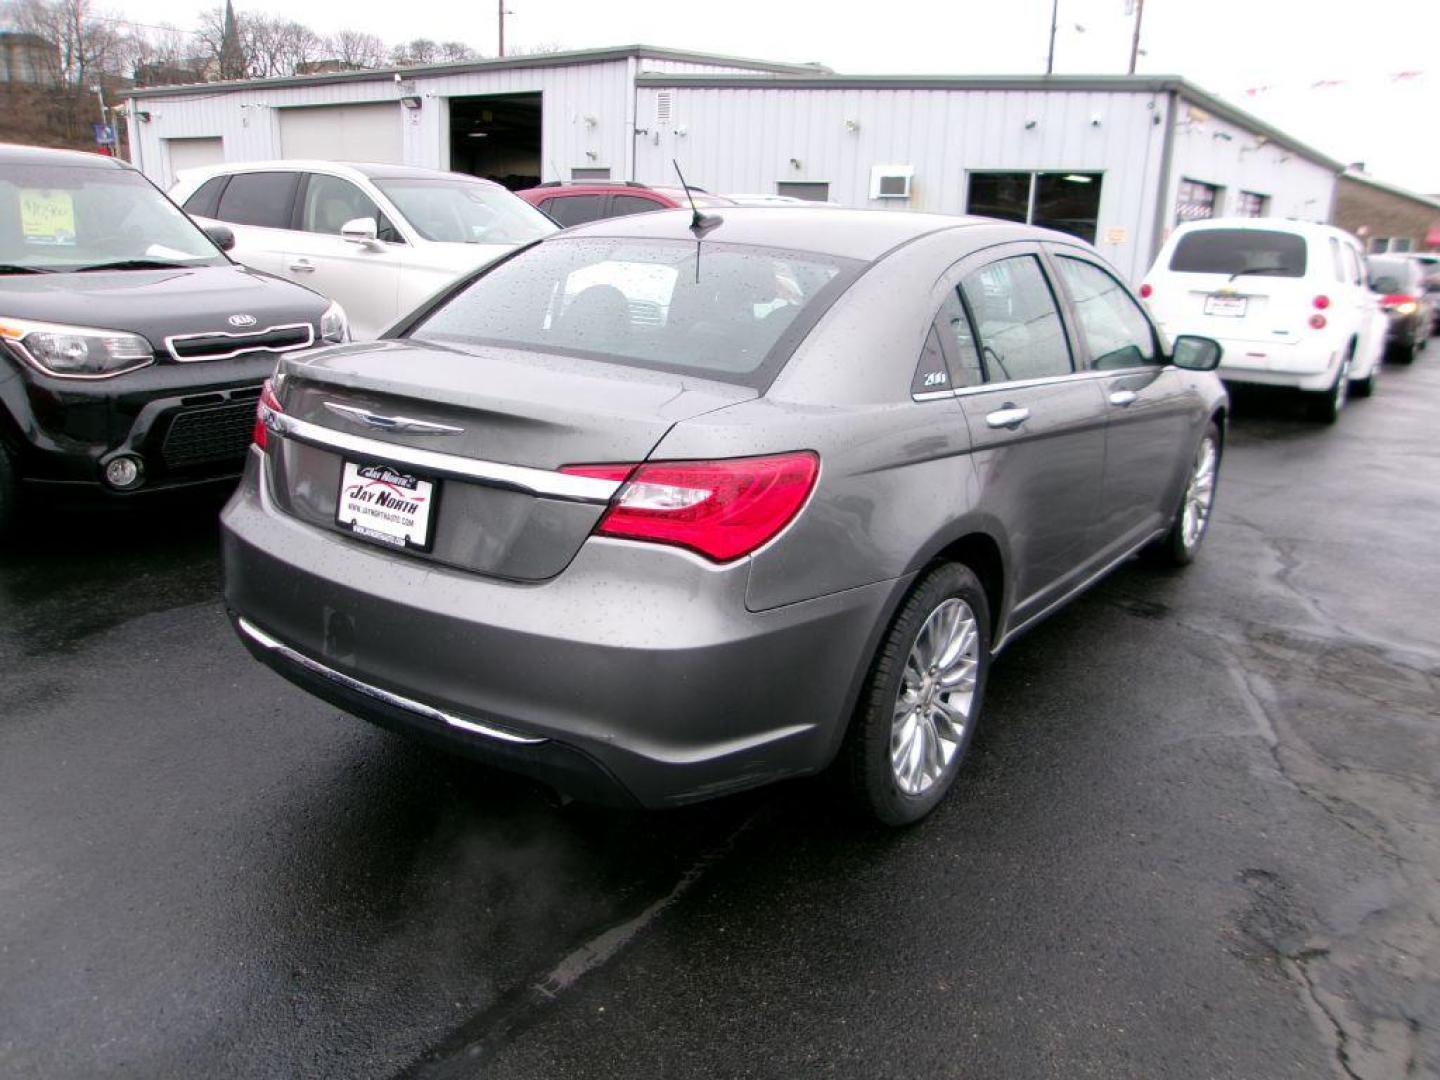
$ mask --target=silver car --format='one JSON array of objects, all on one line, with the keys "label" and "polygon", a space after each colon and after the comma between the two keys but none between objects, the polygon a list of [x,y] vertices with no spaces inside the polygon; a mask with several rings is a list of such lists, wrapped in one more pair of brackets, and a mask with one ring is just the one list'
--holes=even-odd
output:
[{"label": "silver car", "polygon": [[287,356],[263,397],[246,478],[223,514],[225,594],[244,644],[279,673],[351,712],[528,775],[571,797],[656,807],[687,803],[837,766],[868,813],[895,825],[921,819],[950,788],[980,717],[988,664],[1007,642],[1142,548],[1179,565],[1191,560],[1207,529],[1224,437],[1228,400],[1215,374],[1220,346],[1197,337],[1166,344],[1114,270],[1091,247],[1064,235],[997,221],[890,212],[736,207],[711,218],[675,210],[600,221],[540,241],[436,297],[382,340]]}]

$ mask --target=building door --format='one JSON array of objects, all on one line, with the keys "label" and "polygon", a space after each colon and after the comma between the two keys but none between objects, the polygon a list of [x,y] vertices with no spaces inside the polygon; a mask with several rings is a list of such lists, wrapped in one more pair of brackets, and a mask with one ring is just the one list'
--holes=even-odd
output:
[{"label": "building door", "polygon": [[169,184],[173,184],[181,171],[221,163],[225,161],[222,137],[173,138],[166,139],[165,144],[169,161]]},{"label": "building door", "polygon": [[277,109],[282,158],[397,164],[404,163],[402,124],[402,108],[396,101],[370,104],[293,107]]},{"label": "building door", "polygon": [[542,94],[537,93],[450,98],[450,169],[482,177],[516,190],[537,186],[541,181]]}]

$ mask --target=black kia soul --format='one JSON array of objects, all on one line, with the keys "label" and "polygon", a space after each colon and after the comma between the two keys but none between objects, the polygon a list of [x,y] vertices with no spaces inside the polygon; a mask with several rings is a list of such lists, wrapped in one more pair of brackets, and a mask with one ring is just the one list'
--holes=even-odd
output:
[{"label": "black kia soul", "polygon": [[221,251],[234,243],[228,229],[201,230],[139,172],[114,158],[0,144],[0,535],[17,524],[20,493],[97,492],[125,495],[209,482],[239,475],[250,439],[261,385],[282,353],[347,338],[346,318],[340,307],[305,288],[235,264]]}]

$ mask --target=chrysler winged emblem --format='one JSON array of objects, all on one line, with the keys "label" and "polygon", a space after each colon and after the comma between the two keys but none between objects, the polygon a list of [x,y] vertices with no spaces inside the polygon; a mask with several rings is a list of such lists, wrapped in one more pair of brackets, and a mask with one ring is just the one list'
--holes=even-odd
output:
[{"label": "chrysler winged emblem", "polygon": [[349,421],[387,432],[402,432],[421,435],[454,435],[464,433],[462,428],[401,416],[393,416],[376,413],[357,407],[325,401],[324,408]]}]

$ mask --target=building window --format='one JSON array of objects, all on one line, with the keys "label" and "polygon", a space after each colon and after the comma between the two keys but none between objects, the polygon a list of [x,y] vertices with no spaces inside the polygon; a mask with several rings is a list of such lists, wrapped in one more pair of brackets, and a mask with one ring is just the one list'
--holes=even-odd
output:
[{"label": "building window", "polygon": [[1408,237],[1372,237],[1367,245],[1369,254],[1402,253],[1413,251],[1412,239]]},{"label": "building window", "polygon": [[582,182],[605,181],[610,179],[610,167],[598,167],[584,168],[578,167],[572,169],[571,177],[572,181],[577,183]]},{"label": "building window", "polygon": [[829,182],[776,181],[776,195],[802,199],[809,201],[824,202],[829,201]]},{"label": "building window", "polygon": [[1182,178],[1179,187],[1176,210],[1176,217],[1179,222],[1202,220],[1214,218],[1220,189],[1216,186]]},{"label": "building window", "polygon": [[1056,229],[1093,243],[1096,237],[1102,182],[1102,173],[1058,172],[979,172],[970,174],[966,213]]},{"label": "building window", "polygon": [[1253,192],[1241,191],[1238,196],[1235,215],[1242,217],[1258,218],[1267,216],[1269,200],[1268,196]]}]

